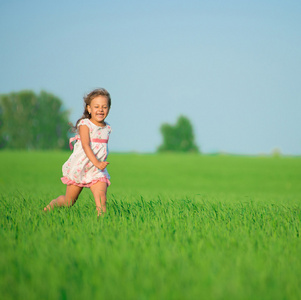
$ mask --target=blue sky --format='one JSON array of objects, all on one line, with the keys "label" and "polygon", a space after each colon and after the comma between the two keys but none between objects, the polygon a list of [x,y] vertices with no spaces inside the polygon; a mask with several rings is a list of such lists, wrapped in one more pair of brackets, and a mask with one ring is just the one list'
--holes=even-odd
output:
[{"label": "blue sky", "polygon": [[301,1],[237,1],[170,1],[164,0],[156,1],[66,1],[0,0],[0,93],[30,89],[38,92],[43,89],[60,97],[71,112],[70,119],[74,122],[82,115],[84,94],[97,87],[105,87],[112,95],[112,108],[107,121],[112,125],[113,131],[110,141],[110,151],[154,152],[162,141],[160,127],[162,123],[174,124],[180,114],[187,116],[193,124],[197,143],[203,152],[224,152],[240,154],[267,154],[277,147],[285,154],[301,154],[301,17]]}]

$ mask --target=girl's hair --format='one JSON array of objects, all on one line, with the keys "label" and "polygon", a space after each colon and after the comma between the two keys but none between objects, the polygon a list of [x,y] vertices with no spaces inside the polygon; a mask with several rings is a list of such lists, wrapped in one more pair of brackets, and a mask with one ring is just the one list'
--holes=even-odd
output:
[{"label": "girl's hair", "polygon": [[109,93],[106,89],[102,88],[100,88],[92,91],[83,98],[84,100],[85,105],[84,110],[82,117],[78,120],[77,121],[73,129],[75,130],[76,132],[78,123],[83,119],[86,118],[90,119],[91,117],[91,116],[88,111],[87,106],[91,104],[91,102],[95,97],[99,96],[103,96],[107,97],[109,109],[111,106],[111,98]]}]

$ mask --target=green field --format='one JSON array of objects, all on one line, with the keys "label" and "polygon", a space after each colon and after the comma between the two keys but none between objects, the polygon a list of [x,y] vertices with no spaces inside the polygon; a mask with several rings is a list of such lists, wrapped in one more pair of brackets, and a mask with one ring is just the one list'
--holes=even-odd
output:
[{"label": "green field", "polygon": [[126,154],[109,154],[109,169],[112,184],[108,191],[107,214],[98,220],[93,198],[89,190],[85,189],[75,206],[44,213],[41,209],[53,198],[64,192],[65,188],[60,181],[61,167],[71,152],[11,152],[1,151],[0,156],[1,173],[0,178],[0,299],[209,299],[301,299],[301,157],[258,157],[169,154],[152,155]]}]

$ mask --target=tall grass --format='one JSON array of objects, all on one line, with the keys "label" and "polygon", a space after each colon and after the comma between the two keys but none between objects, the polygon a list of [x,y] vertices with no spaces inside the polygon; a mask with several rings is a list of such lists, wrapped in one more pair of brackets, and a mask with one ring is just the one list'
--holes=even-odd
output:
[{"label": "tall grass", "polygon": [[109,169],[113,182],[108,192],[108,213],[98,220],[93,198],[89,190],[84,191],[74,207],[58,209],[46,214],[41,209],[53,198],[64,192],[64,187],[60,182],[61,166],[68,156],[68,152],[0,152],[1,173],[0,178],[0,291],[2,299],[80,299],[84,298],[117,299],[301,299],[301,257],[300,230],[301,158],[241,157],[223,156],[111,154]]}]

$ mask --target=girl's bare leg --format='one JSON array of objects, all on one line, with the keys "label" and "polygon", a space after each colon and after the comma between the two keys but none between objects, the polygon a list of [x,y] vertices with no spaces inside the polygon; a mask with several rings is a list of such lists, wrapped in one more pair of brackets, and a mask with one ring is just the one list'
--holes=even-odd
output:
[{"label": "girl's bare leg", "polygon": [[54,207],[59,206],[57,207],[66,206],[70,206],[74,205],[78,197],[82,190],[82,187],[77,186],[73,185],[67,185],[66,189],[66,193],[65,195],[61,195],[55,199],[52,200],[44,209],[44,211],[52,210]]},{"label": "girl's bare leg", "polygon": [[98,211],[98,216],[102,215],[101,214],[106,212],[106,197],[107,187],[107,183],[101,182],[97,182],[97,183],[91,186],[90,189],[94,197],[97,211]]}]

